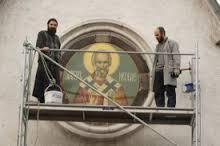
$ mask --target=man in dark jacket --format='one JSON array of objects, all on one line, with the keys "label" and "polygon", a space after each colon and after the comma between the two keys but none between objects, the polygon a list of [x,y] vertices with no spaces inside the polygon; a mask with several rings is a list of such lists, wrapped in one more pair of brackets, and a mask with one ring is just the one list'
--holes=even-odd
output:
[{"label": "man in dark jacket", "polygon": [[[154,88],[156,105],[159,107],[164,107],[165,105],[165,97],[164,93],[166,92],[166,94],[168,98],[167,107],[175,107],[176,105],[176,93],[175,89],[177,85],[177,77],[179,76],[180,72],[180,62],[181,60],[180,55],[155,55],[153,71],[155,73],[154,78]],[[156,47],[156,52],[173,53],[179,54],[179,46],[177,42],[166,37],[165,30],[163,27],[159,27],[155,30],[154,34],[158,42],[158,43]]]},{"label": "man in dark jacket", "polygon": [[[51,49],[60,49],[60,42],[59,38],[56,34],[56,32],[58,24],[57,20],[54,18],[52,18],[48,20],[47,25],[47,31],[40,31],[38,34],[36,45],[36,47],[40,49],[43,53],[47,55],[59,63],[60,57],[60,52],[48,51]],[[33,92],[33,96],[37,98],[40,103],[44,103],[44,91],[48,86],[50,83],[45,71],[45,69],[43,65],[43,63],[40,56],[39,55],[38,62],[38,66],[36,75],[34,88]],[[56,84],[60,85],[60,80],[58,67],[49,61],[45,59],[46,64],[51,73],[53,77],[56,81]]]}]

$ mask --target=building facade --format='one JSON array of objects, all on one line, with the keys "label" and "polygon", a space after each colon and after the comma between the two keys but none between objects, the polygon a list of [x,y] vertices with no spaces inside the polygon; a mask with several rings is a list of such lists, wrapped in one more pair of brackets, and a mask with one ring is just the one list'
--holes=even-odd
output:
[{"label": "building facade", "polygon": [[[1,63],[0,67],[1,71],[0,96],[0,145],[5,146],[15,146],[17,141],[17,134],[19,111],[19,106],[22,96],[22,90],[21,77],[23,69],[23,42],[26,38],[35,44],[38,31],[46,29],[46,23],[49,18],[54,17],[59,21],[58,34],[61,38],[62,45],[62,49],[86,49],[107,48],[111,44],[108,50],[122,50],[145,51],[154,52],[156,43],[153,33],[154,29],[158,26],[163,26],[166,28],[168,37],[177,41],[180,45],[180,51],[184,53],[189,52],[194,52],[196,44],[198,43],[200,59],[200,76],[202,107],[202,146],[217,146],[220,144],[218,140],[220,119],[219,105],[220,101],[219,96],[220,68],[218,64],[220,52],[218,42],[220,40],[219,17],[219,9],[216,1],[208,0],[172,0],[168,1],[164,0],[138,0],[140,1],[128,0],[121,1],[113,0],[106,1],[100,0],[83,0],[79,1],[73,0],[54,1],[50,0],[45,1],[41,0],[22,0],[0,0],[0,35]],[[105,124],[97,125],[93,123],[76,123],[54,122],[42,121],[38,123],[35,121],[29,121],[28,145],[34,146],[35,142],[39,146],[87,146],[91,145],[100,146],[120,146],[124,145],[137,146],[160,146],[158,145],[169,146],[173,144],[163,139],[149,129],[140,125],[135,125],[119,124],[113,125]],[[137,57],[133,56],[111,56],[116,60],[120,57],[120,63],[116,61],[110,70],[112,78],[120,82],[116,86],[123,86],[128,101],[128,105],[137,105],[154,106],[153,95],[151,92],[151,83],[149,74],[152,68],[152,56],[141,55]],[[191,146],[191,128],[188,126],[169,126],[153,125],[154,128],[177,143],[181,146]],[[79,64],[83,63],[83,55],[77,54],[69,56],[66,54],[67,59],[62,62],[65,66],[74,71],[84,79],[93,71],[90,64],[84,64],[84,69],[80,68]],[[187,108],[191,107],[189,95],[182,92],[181,86],[189,80],[189,73],[183,73],[179,79],[177,93],[177,107],[182,108]],[[72,89],[66,80],[71,78],[64,74],[63,78],[64,86],[74,92],[78,90],[79,83],[74,83],[78,86]],[[138,93],[142,89],[147,92],[142,94],[144,98],[136,102],[135,97]],[[188,67],[189,57],[182,57],[182,67]],[[35,59],[32,78],[32,84],[33,86],[37,64],[37,60]],[[131,71],[122,66],[128,62],[133,65]],[[76,97],[69,95],[70,103]],[[70,62],[74,62],[81,59],[82,62],[75,64]],[[135,85],[132,89],[131,85]]]}]

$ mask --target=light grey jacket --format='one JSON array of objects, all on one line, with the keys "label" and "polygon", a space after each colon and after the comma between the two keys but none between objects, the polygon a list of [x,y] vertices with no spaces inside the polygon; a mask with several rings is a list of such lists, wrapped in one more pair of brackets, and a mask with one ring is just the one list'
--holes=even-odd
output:
[{"label": "light grey jacket", "polygon": [[[163,70],[164,74],[164,85],[171,85],[176,86],[177,84],[177,79],[171,77],[171,72],[173,72],[174,68],[176,68],[180,69],[181,60],[181,56],[179,55],[164,55],[164,66]],[[173,40],[167,38],[165,43],[163,47],[164,51],[162,52],[169,53],[180,53],[179,50],[179,46],[177,42]],[[155,70],[158,56],[156,54],[154,58],[153,69],[153,73],[155,73]],[[157,45],[156,47],[156,51],[157,53],[159,49],[159,45]],[[154,74],[153,76],[153,82],[154,80]]]}]

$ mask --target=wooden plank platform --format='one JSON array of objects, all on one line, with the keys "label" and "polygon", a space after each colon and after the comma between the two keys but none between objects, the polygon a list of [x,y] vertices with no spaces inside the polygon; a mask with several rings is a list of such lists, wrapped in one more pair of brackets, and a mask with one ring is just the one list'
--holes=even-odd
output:
[{"label": "wooden plank platform", "polygon": [[[99,122],[120,123],[139,123],[127,114],[117,107],[113,106],[104,106],[98,105],[94,106],[70,104],[43,104],[31,103],[27,103],[25,106],[26,109],[28,109],[28,114],[29,120],[38,120],[37,116],[39,111],[39,120],[60,121],[66,121],[89,122]],[[134,114],[140,118],[144,121],[149,124],[163,124],[186,125],[191,125],[193,119],[195,115],[193,109],[189,109],[167,108],[149,108],[137,106],[124,106],[125,109]]]}]

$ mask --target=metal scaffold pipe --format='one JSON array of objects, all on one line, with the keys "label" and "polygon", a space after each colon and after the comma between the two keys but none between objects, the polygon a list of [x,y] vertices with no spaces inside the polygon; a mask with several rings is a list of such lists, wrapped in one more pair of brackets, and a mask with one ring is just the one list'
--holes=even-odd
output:
[{"label": "metal scaffold pipe", "polygon": [[201,125],[200,121],[201,122],[200,118],[201,118],[200,116],[201,112],[200,114],[201,110],[200,112],[201,108],[200,110],[201,103],[200,102],[199,87],[199,73],[198,75],[199,69],[199,57],[198,42],[196,44],[196,48],[195,52],[196,50],[195,56],[196,62],[195,75],[196,73],[195,82],[195,89],[196,87],[195,94],[195,104],[196,116],[196,120],[195,118],[196,122],[195,127],[196,131],[195,135],[196,141],[196,146],[201,146],[200,137],[201,139]]},{"label": "metal scaffold pipe", "polygon": [[110,53],[125,54],[141,54],[156,55],[180,55],[189,56],[193,56],[196,54],[192,53],[174,53],[158,52],[151,52],[135,51],[102,51],[98,50],[100,51],[87,50],[71,49],[50,49],[46,51],[64,52],[75,52],[90,53]]}]

